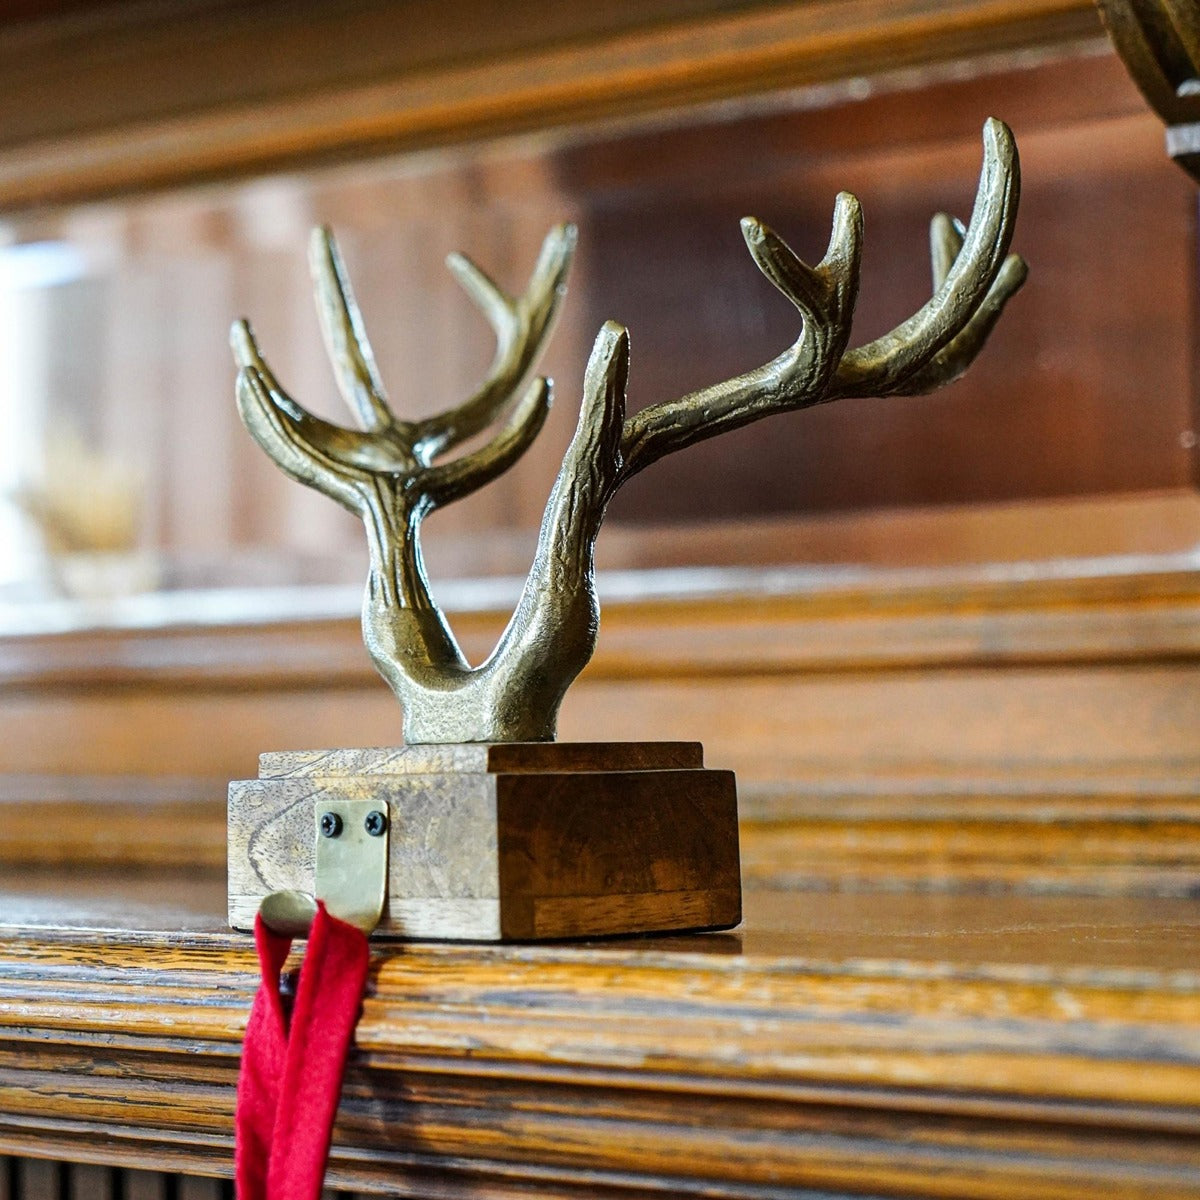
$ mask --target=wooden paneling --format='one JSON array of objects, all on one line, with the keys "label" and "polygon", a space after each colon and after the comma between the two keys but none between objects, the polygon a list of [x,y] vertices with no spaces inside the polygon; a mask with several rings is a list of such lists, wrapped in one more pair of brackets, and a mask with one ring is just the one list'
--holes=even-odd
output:
[{"label": "wooden paneling", "polygon": [[[975,190],[983,118],[995,111],[1014,124],[1026,168],[1016,246],[1032,263],[1031,277],[967,377],[933,397],[852,401],[779,416],[668,457],[614,498],[601,556],[616,565],[918,560],[932,550],[944,560],[1085,553],[1125,553],[1195,544],[1199,522],[1177,523],[1194,475],[1195,209],[1192,184],[1161,155],[1159,127],[1113,55],[979,66],[922,87],[874,86],[862,97],[775,96],[758,108],[694,111],[668,126],[492,147],[475,154],[386,163],[19,216],[12,224],[16,240],[64,242],[88,277],[23,295],[30,337],[17,333],[16,370],[49,381],[23,398],[13,451],[36,491],[42,459],[53,479],[76,478],[56,438],[73,432],[126,489],[106,524],[148,555],[127,567],[132,587],[361,580],[362,534],[350,514],[282,476],[242,429],[232,401],[234,366],[227,347],[230,317],[249,313],[286,387],[313,410],[342,421],[312,308],[303,247],[309,224],[335,225],[398,413],[415,418],[466,397],[486,369],[492,336],[441,262],[450,249],[469,251],[511,289],[520,289],[547,227],[566,216],[580,224],[580,249],[563,315],[542,367],[556,380],[556,403],[535,446],[503,481],[433,515],[424,540],[434,578],[526,571],[544,504],[576,421],[582,368],[599,323],[617,317],[632,329],[631,409],[670,398],[769,360],[795,337],[795,314],[752,266],[736,223],[748,211],[765,218],[810,259],[821,253],[835,192],[852,188],[866,206],[867,245],[855,341],[883,333],[928,296],[928,217],[943,208],[965,215]],[[1032,502],[1020,533],[961,535],[971,505]],[[46,590],[103,591],[106,577],[93,563],[30,562]],[[739,538],[710,536],[700,523],[740,520]],[[1044,501],[1052,496],[1079,505],[1071,515]],[[953,506],[960,517],[930,517],[935,506]],[[85,510],[105,512],[103,493]],[[819,517],[844,512],[836,528]]]},{"label": "wooden paneling", "polygon": [[[1173,555],[898,570],[785,568],[672,572],[636,578],[601,576],[602,631],[595,655],[581,679],[588,683],[744,677],[767,683],[774,676],[944,668],[1017,667],[1186,665],[1200,653],[1200,584],[1193,553]],[[223,613],[205,621],[189,618],[188,597],[153,605],[155,620],[136,604],[103,606],[110,623],[96,625],[89,605],[50,612],[42,632],[38,612],[27,613],[24,631],[0,635],[0,685],[15,704],[24,698],[159,693],[186,697],[243,692],[307,692],[316,703],[322,690],[365,690],[393,703],[362,649],[354,587],[326,601],[324,615],[307,616],[309,594],[267,592],[264,609],[250,619],[238,619],[243,605],[254,606],[254,593],[240,593]],[[448,609],[467,656],[476,662],[490,652],[520,588],[512,580],[450,589]],[[23,747],[15,742],[8,751],[19,761]],[[220,606],[206,601],[199,609],[211,614]]]},{"label": "wooden paneling", "polygon": [[[831,765],[772,782],[743,780],[738,787],[742,875],[748,886],[773,890],[813,889],[1186,897],[1194,895],[1200,875],[1200,763],[1182,763],[1174,767],[1086,770],[1015,769],[996,774],[929,768],[855,775]],[[0,776],[0,819],[4,824],[0,861],[6,868],[114,868],[137,873],[170,867],[224,875],[226,856],[226,783],[223,779],[165,780],[123,776]]]},{"label": "wooden paneling", "polygon": [[743,825],[743,874],[749,886],[776,889],[876,890],[1096,895],[1195,896],[1200,873],[1200,774],[1195,763],[1126,773],[1118,768],[1097,771],[1013,769],[996,774],[929,770],[849,776],[833,768],[773,784],[742,786],[739,805]]},{"label": "wooden paneling", "polygon": [[[1200,687],[1195,663],[1200,642],[1200,599],[1189,559],[1150,571],[1097,563],[1084,575],[1050,567],[875,575],[851,583],[775,574],[730,576],[717,594],[606,604],[598,653],[563,707],[562,736],[568,740],[642,740],[648,727],[660,738],[705,741],[711,765],[735,768],[744,780],[779,781],[823,763],[853,774],[864,769],[1008,770],[1017,765],[1142,770],[1156,763],[1193,761]],[[262,750],[397,743],[400,711],[362,652],[357,619],[348,613],[343,619],[16,636],[3,640],[3,771],[251,778]],[[507,613],[480,610],[454,618],[469,653],[477,659],[488,650]]]},{"label": "wooden paneling", "polygon": [[[735,546],[727,560],[759,567],[643,580],[641,593],[607,603],[599,654],[563,710],[564,738],[703,738],[712,765],[736,767],[741,780],[747,923],[736,934],[535,948],[429,945],[377,951],[335,1141],[332,1187],[425,1198],[918,1196],[966,1199],[1200,1196],[1200,912],[1194,894],[1200,859],[1200,585],[1195,556],[1196,504],[1179,494],[1025,510],[1012,524],[902,517],[752,529],[766,556]],[[46,612],[0,640],[0,862],[0,1152],[228,1177],[237,1050],[256,976],[250,942],[226,930],[220,857],[225,779],[252,774],[259,751],[396,742],[400,714],[363,656],[352,597],[318,618],[144,622],[101,631]],[[1059,52],[1096,27],[1082,0],[723,4],[686,0],[610,6],[456,4],[442,25],[409,5],[204,3],[113,8],[0,30],[0,204],[18,207],[602,118],[1018,47]],[[1016,398],[1026,424],[998,451],[991,424],[1012,394],[947,427],[968,484],[995,498],[1012,455],[1027,447],[1035,469],[1014,493],[1185,486],[1189,481],[1191,286],[1186,254],[1195,230],[1176,212],[1170,237],[1126,244],[1106,258],[1127,308],[1092,305],[1113,284],[1098,266],[1074,295],[1054,278],[1027,318],[1052,333],[1065,302],[1155,406],[1104,399],[1101,355],[1063,383],[1063,347],[1021,338],[1041,373]],[[1139,140],[1146,124],[1095,88],[1070,137],[1035,134],[1026,165],[1075,181],[1033,203],[1038,226],[1090,199],[1091,164],[1133,170],[1137,202],[1098,204],[1060,237],[1063,264],[1156,214],[1163,201]],[[877,180],[896,180],[883,240],[909,245],[928,208],[927,173],[959,161],[936,101],[843,105]],[[621,228],[621,151],[593,159],[566,151],[554,163],[564,195],[593,170],[591,200]],[[659,541],[618,532],[614,553],[633,565],[670,565],[741,536],[736,527]],[[822,574],[761,563],[844,557],[847,527],[882,560],[959,566]],[[512,599],[502,583],[454,617],[470,655],[486,654]],[[903,443],[900,501],[953,497],[921,438]],[[1033,546],[1176,551],[1174,558],[1029,564]],[[841,186],[844,166],[809,119],[809,184]],[[920,129],[926,145],[889,173],[886,115]],[[54,1193],[111,1182],[103,1171],[19,1169]],[[187,400],[203,393],[200,317],[187,323]],[[271,522],[255,498],[221,496],[215,520]],[[158,229],[162,243],[220,221],[187,219]],[[791,155],[796,137],[768,119],[753,125]],[[522,558],[518,538],[486,549],[496,562]],[[702,241],[722,212],[692,207]],[[1164,368],[1147,383],[1130,346]],[[187,438],[169,462],[197,471]],[[899,437],[882,422],[876,462]],[[190,512],[178,506],[162,520],[188,529]],[[839,504],[862,502],[849,475]],[[179,1196],[219,1191],[193,1179]],[[764,193],[794,203],[791,184]]]},{"label": "wooden paneling", "polygon": [[[417,1197],[706,1195],[720,1197],[843,1195],[1084,1198],[1098,1191],[1159,1199],[1200,1195],[1200,1048],[1196,1028],[1200,922],[1195,901],[748,894],[748,922],[740,934],[534,948],[429,945],[377,950],[334,1140],[330,1185]],[[250,940],[221,931],[222,890],[164,876],[139,883],[109,877],[40,880],[10,878],[0,905],[0,1148],[91,1161],[227,1175],[237,1047],[256,977]]]},{"label": "wooden paneling", "polygon": [[[598,653],[563,706],[562,736],[569,740],[701,739],[710,765],[739,773],[745,875],[761,887],[1189,895],[1200,877],[1200,670],[1200,583],[1189,555],[1172,560],[988,568],[822,576],[793,571],[716,574],[693,581],[692,595],[606,602]],[[398,743],[401,713],[363,653],[356,616],[339,618],[11,636],[0,642],[1,781],[7,833],[6,862],[111,864],[123,854],[139,869],[175,862],[211,867],[223,863],[225,782],[254,776],[261,751]],[[500,607],[455,614],[473,656],[485,654],[506,616]]]},{"label": "wooden paneling", "polygon": [[46,775],[0,774],[0,864],[46,867],[119,867],[139,871],[154,867],[187,866],[199,871],[224,870],[226,859],[226,818],[223,780],[55,773]]},{"label": "wooden paneling", "polygon": [[364,0],[349,4],[262,0],[256,4],[198,3],[166,8],[134,4],[0,30],[0,73],[7,82],[0,103],[0,206],[30,205],[307,163],[318,159],[426,146],[638,112],[987,52],[1064,44],[1099,35],[1099,20],[1087,0],[914,0],[883,4],[869,0],[835,0],[727,5],[708,0],[656,0],[650,4],[433,3],[398,6]]},{"label": "wooden paneling", "polygon": [[[228,330],[232,315],[249,313],[286,387],[313,410],[342,421],[311,304],[303,247],[309,224],[335,225],[398,413],[420,417],[469,394],[486,368],[492,336],[441,262],[452,248],[470,252],[511,289],[520,288],[547,227],[566,216],[580,224],[580,248],[561,322],[543,364],[558,397],[537,443],[504,480],[433,515],[424,540],[433,577],[525,573],[544,504],[576,421],[583,362],[601,321],[618,317],[632,328],[631,408],[667,399],[769,360],[795,337],[795,315],[754,268],[736,228],[747,211],[763,216],[810,259],[825,245],[833,196],[845,186],[864,200],[868,238],[855,340],[883,333],[928,296],[928,216],[942,208],[965,215],[975,189],[981,121],[994,111],[1014,124],[1026,169],[1016,246],[1033,264],[1030,279],[967,377],[933,397],[852,401],[773,418],[666,458],[615,497],[601,544],[602,561],[617,565],[838,561],[893,562],[1136,552],[1195,544],[1200,520],[1181,521],[1194,473],[1195,224],[1193,187],[1161,154],[1159,127],[1113,55],[982,64],[916,88],[873,84],[865,96],[774,96],[759,107],[693,111],[667,126],[493,146],[472,154],[387,162],[222,188],[200,188],[14,218],[15,240],[63,242],[88,277],[24,295],[15,370],[50,382],[23,395],[13,451],[36,491],[43,458],[61,496],[78,474],[57,440],[74,432],[126,491],[92,530],[123,532],[145,555],[126,567],[130,587],[362,580],[362,534],[350,514],[280,475],[236,418]],[[60,559],[29,562],[32,596],[113,588],[119,569]],[[1028,511],[963,532],[976,505],[1034,503]],[[104,513],[102,494],[76,509]],[[723,537],[702,526],[725,521]]]}]

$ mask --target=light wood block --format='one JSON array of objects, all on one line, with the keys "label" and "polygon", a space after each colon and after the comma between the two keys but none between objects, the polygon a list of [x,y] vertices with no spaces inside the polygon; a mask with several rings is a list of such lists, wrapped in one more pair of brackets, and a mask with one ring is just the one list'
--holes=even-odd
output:
[{"label": "light wood block", "polygon": [[694,743],[540,743],[536,744],[480,744],[271,753],[260,757],[260,779],[230,783],[228,819],[229,921],[237,929],[251,928],[262,897],[279,889],[314,890],[314,805],[323,800],[385,799],[390,813],[388,896],[378,936],[415,939],[530,940],[733,927],[742,919],[736,790],[733,772],[704,770],[701,746]]}]

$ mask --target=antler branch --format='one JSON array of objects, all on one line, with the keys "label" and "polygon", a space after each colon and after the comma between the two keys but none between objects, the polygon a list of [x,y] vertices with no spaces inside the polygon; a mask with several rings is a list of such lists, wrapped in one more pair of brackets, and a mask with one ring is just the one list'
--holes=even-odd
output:
[{"label": "antler branch", "polygon": [[451,268],[497,332],[497,354],[484,384],[468,401],[437,416],[413,423],[397,418],[389,405],[363,321],[335,241],[328,228],[315,230],[310,243],[310,264],[321,327],[339,389],[363,429],[346,429],[311,414],[285,392],[262,355],[246,321],[234,324],[230,342],[240,368],[237,385],[238,408],[249,431],[285,474],[332,497],[364,520],[372,559],[364,610],[364,635],[380,669],[398,691],[409,674],[425,680],[468,668],[430,592],[420,546],[420,523],[434,509],[475,491],[512,465],[530,445],[544,423],[552,399],[549,381],[536,379],[487,443],[459,459],[433,463],[436,454],[479,432],[504,413],[539,356],[560,305],[575,240],[574,228],[563,224],[549,232],[526,293],[514,300],[465,259],[452,257]]},{"label": "antler branch", "polygon": [[[445,737],[446,722],[463,739],[553,740],[559,706],[567,688],[592,655],[599,627],[599,609],[593,584],[595,543],[609,499],[618,487],[629,360],[629,336],[623,327],[610,320],[599,332],[586,368],[579,420],[545,509],[536,555],[514,614],[491,657],[477,670],[478,688],[474,695],[462,694],[453,711],[433,712],[438,740]],[[428,737],[421,713],[406,719],[406,737]]]},{"label": "antler branch", "polygon": [[360,311],[355,300],[351,284],[333,234],[327,225],[312,230],[309,247],[309,261],[319,321],[330,361],[342,396],[365,430],[392,429],[398,422],[390,408]]},{"label": "antler branch", "polygon": [[461,406],[416,422],[400,421],[391,411],[336,245],[326,230],[313,236],[312,261],[322,325],[340,389],[366,430],[345,430],[308,414],[282,390],[243,323],[234,326],[239,406],[252,434],[286,473],[325,492],[364,518],[372,551],[372,567],[364,607],[364,636],[374,661],[405,706],[405,738],[411,742],[544,740],[553,738],[561,697],[592,654],[600,620],[594,585],[594,546],[608,502],[624,482],[665,454],[765,417],[849,396],[915,394],[950,382],[974,360],[1004,307],[1026,278],[1023,260],[1007,254],[1019,194],[1019,170],[1013,137],[1002,123],[990,120],[984,128],[984,161],[972,219],[966,228],[941,213],[931,222],[932,297],[920,310],[889,333],[857,349],[847,349],[859,283],[863,223],[857,199],[843,192],[836,200],[830,244],[819,264],[809,267],[771,230],[751,217],[742,222],[743,236],[758,268],[801,314],[798,338],[775,359],[743,375],[625,417],[630,344],[624,327],[609,321],[599,333],[585,372],[580,420],[547,503],[535,558],[517,609],[491,657],[477,669],[468,667],[429,592],[418,540],[421,521],[436,506],[458,499],[503,472],[527,448],[543,424],[551,398],[548,381],[537,379],[485,446],[456,460],[434,464],[433,457],[488,427],[507,409],[544,343],[559,305],[576,232],[567,225],[550,231],[526,293],[514,300],[469,260],[451,255],[450,269],[496,331],[497,353],[484,385]]},{"label": "antler branch", "polygon": [[509,296],[467,257],[455,253],[447,257],[447,267],[492,326],[497,338],[496,354],[487,378],[478,391],[462,406],[417,422],[414,439],[425,462],[481,432],[498,416],[531,370],[551,332],[565,292],[567,276],[578,236],[575,226],[561,223],[547,235],[526,291],[517,300]]},{"label": "antler branch", "polygon": [[[984,159],[975,203],[968,229],[939,214],[930,226],[935,294],[919,311],[885,335],[843,355],[827,398],[902,395],[928,391],[952,380],[972,361],[1010,296],[1023,284],[1027,272],[1022,259],[1005,259],[1015,223],[1020,187],[1019,159],[1012,133],[1002,122],[990,117],[983,129]],[[943,355],[961,336],[966,338],[950,353]]]},{"label": "antler branch", "polygon": [[354,432],[342,429],[308,413],[283,390],[270,367],[262,357],[248,322],[236,321],[231,329],[231,345],[240,367],[236,392],[239,412],[246,427],[272,460],[290,477],[317,489],[360,516],[363,496],[359,487],[369,476],[356,462],[362,448]]},{"label": "antler branch", "polygon": [[[1028,266],[1019,255],[1009,255],[1003,262],[986,294],[959,333],[955,336],[900,388],[888,393],[913,395],[927,393],[955,380],[967,369],[981,350],[1007,303],[1026,281]],[[943,285],[951,267],[962,249],[965,231],[960,221],[940,212],[932,219],[930,233],[933,270],[933,290],[936,294]]]},{"label": "antler branch", "polygon": [[759,269],[801,314],[801,330],[794,344],[759,369],[623,419],[618,438],[614,422],[624,410],[629,341],[623,328],[610,322],[602,331],[588,365],[580,425],[548,503],[534,564],[516,614],[485,670],[502,678],[505,687],[489,686],[490,711],[506,716],[494,729],[516,729],[521,737],[552,737],[556,710],[568,685],[590,657],[599,623],[592,576],[594,543],[606,505],[620,485],[661,456],[775,413],[800,409],[846,395],[912,394],[948,383],[974,359],[1005,303],[1025,279],[1025,264],[1015,256],[1006,260],[1019,190],[1019,172],[1012,134],[998,121],[988,121],[984,131],[984,164],[970,229],[965,230],[939,215],[931,227],[934,295],[929,303],[890,333],[858,350],[847,350],[858,287],[863,225],[857,200],[843,192],[836,201],[829,249],[816,268],[805,265],[773,231],[750,217],[742,222],[743,235]]},{"label": "antler branch", "polygon": [[262,356],[247,322],[236,322],[231,333],[232,350],[241,369],[237,386],[242,417],[265,450],[288,475],[327,493],[356,512],[361,512],[361,485],[373,475],[403,480],[403,494],[425,511],[481,487],[514,462],[539,432],[551,400],[548,381],[534,385],[490,443],[455,463],[430,465],[436,453],[482,430],[508,406],[541,351],[560,303],[575,239],[574,227],[562,224],[548,234],[527,291],[517,301],[506,296],[475,267],[456,255],[453,266],[460,277],[474,281],[467,287],[497,331],[497,361],[481,389],[463,405],[419,422],[402,421],[393,414],[379,376],[371,346],[335,241],[328,229],[315,230],[309,247],[319,320],[341,393],[364,427],[360,430],[347,429],[315,417],[286,394]]},{"label": "antler branch", "polygon": [[643,409],[627,421],[621,444],[625,460],[621,480],[628,479],[664,455],[777,412],[811,403],[813,396],[822,394],[848,338],[857,293],[862,242],[862,215],[857,198],[842,192],[836,199],[830,243],[825,255],[815,269],[805,265],[776,233],[752,217],[742,220],[742,234],[758,268],[801,314],[801,328],[797,341],[774,360],[751,372],[672,401]]},{"label": "antler branch", "polygon": [[537,378],[532,384],[505,424],[492,439],[477,451],[427,469],[422,476],[422,486],[431,507],[438,507],[461,498],[490,482],[514,464],[529,447],[543,426],[552,403],[552,389],[549,379]]}]

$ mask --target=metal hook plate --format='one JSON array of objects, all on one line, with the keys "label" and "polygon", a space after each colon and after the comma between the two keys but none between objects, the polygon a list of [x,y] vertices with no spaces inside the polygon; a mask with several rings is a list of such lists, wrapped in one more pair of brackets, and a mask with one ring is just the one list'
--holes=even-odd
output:
[{"label": "metal hook plate", "polygon": [[301,891],[279,891],[266,896],[259,908],[264,921],[274,932],[291,937],[306,937],[317,911],[316,898],[324,902],[330,914],[370,934],[379,924],[386,899],[390,821],[387,802],[381,799],[355,800],[321,798],[314,802],[315,876],[315,896]]}]

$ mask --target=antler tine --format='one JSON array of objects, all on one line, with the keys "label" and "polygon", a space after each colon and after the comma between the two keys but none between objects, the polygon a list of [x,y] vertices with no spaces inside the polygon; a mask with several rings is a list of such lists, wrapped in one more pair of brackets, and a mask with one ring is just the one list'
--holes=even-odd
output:
[{"label": "antler tine", "polygon": [[431,510],[466,496],[495,479],[517,461],[533,441],[542,428],[552,403],[552,385],[548,379],[539,376],[533,382],[498,435],[474,452],[424,470],[419,485],[426,498]]},{"label": "antler tine", "polygon": [[607,503],[618,486],[629,366],[629,336],[625,327],[610,319],[599,330],[586,366],[578,421],[544,512],[534,565],[527,580],[521,603],[509,627],[512,631],[525,624],[529,613],[537,612],[540,620],[544,609],[561,603],[572,604],[578,600]]},{"label": "antler tine", "polygon": [[309,260],[319,321],[339,389],[346,402],[367,430],[387,428],[400,424],[390,409],[361,314],[334,235],[327,225],[312,230],[309,247]]},{"label": "antler tine", "polygon": [[772,411],[785,411],[819,402],[847,343],[857,292],[862,242],[862,215],[857,199],[848,193],[840,193],[836,199],[830,243],[824,257],[815,269],[804,264],[777,234],[752,217],[742,220],[742,232],[759,269],[803,316],[798,340],[774,360],[753,371],[675,400],[645,409],[625,421],[623,481],[666,454],[747,424]]},{"label": "antler tine", "polygon": [[357,514],[361,514],[363,498],[355,483],[363,477],[354,468],[332,457],[320,447],[322,442],[337,444],[337,435],[344,432],[307,412],[283,391],[273,373],[262,357],[248,322],[236,321],[231,328],[231,346],[240,367],[236,389],[239,412],[246,427],[265,452],[289,477],[315,488]]},{"label": "antler tine", "polygon": [[[599,614],[592,578],[594,546],[607,505],[619,482],[629,360],[629,340],[626,328],[610,320],[599,331],[586,366],[579,419],[545,509],[534,560],[514,614],[484,670],[503,664],[514,682],[504,700],[514,708],[503,717],[524,725],[531,738],[553,738],[558,705],[570,682],[586,664],[594,646]],[[548,646],[555,656],[555,671],[545,669]]]},{"label": "antler tine", "polygon": [[448,268],[491,325],[497,338],[496,354],[485,382],[465,404],[415,423],[414,441],[419,455],[427,462],[485,429],[511,400],[539,357],[565,294],[565,283],[577,240],[576,227],[561,223],[548,233],[525,292],[514,300],[466,256],[455,253],[447,257]]},{"label": "antler tine", "polygon": [[496,357],[503,357],[508,351],[516,337],[516,301],[480,267],[467,255],[454,251],[446,256],[446,265],[459,285],[484,316],[495,333],[497,340]]},{"label": "antler tine", "polygon": [[[536,555],[518,610],[509,628],[514,629],[523,624],[522,608],[537,613],[536,621],[544,619],[550,606],[576,604],[584,595],[595,543],[607,504],[618,485],[629,366],[629,336],[624,326],[610,320],[599,330],[586,366],[579,419],[545,510]],[[564,645],[564,652],[569,654],[576,648]]]},{"label": "antler tine", "polygon": [[935,293],[942,287],[962,248],[966,232],[966,228],[961,221],[949,214],[942,212],[934,214],[930,222],[930,251],[932,282],[932,292]]},{"label": "antler tine", "polygon": [[[1024,283],[1028,274],[1028,266],[1021,256],[1012,254],[1005,259],[990,289],[959,334],[955,337],[923,367],[891,390],[892,395],[913,395],[927,393],[951,382],[964,373],[978,355],[1008,302]],[[944,280],[946,271],[941,266],[955,242],[943,228],[934,230],[940,222],[952,222],[945,214],[938,214],[930,227],[934,266],[935,291],[938,285],[939,270]],[[961,248],[961,224],[954,222],[950,226]]]},{"label": "antler tine", "polygon": [[584,507],[594,515],[597,532],[607,502],[617,485],[620,473],[630,353],[628,331],[619,322],[605,321],[596,338],[586,366],[580,415],[576,430],[564,456],[563,476],[568,476],[573,487],[586,489],[596,501]]},{"label": "antler tine", "polygon": [[[971,221],[952,257],[949,251],[960,234],[953,224],[938,223],[932,231],[935,294],[917,313],[885,335],[861,347],[846,352],[837,370],[827,399],[851,396],[883,396],[916,390],[915,376],[928,377],[925,370],[966,328],[983,305],[1002,269],[1015,223],[1020,186],[1019,160],[1012,133],[1003,122],[990,117],[983,128],[984,159]],[[1011,268],[1005,282],[1013,290],[1021,285]],[[995,301],[1002,308],[1009,292]],[[969,338],[977,350],[983,339]]]}]

